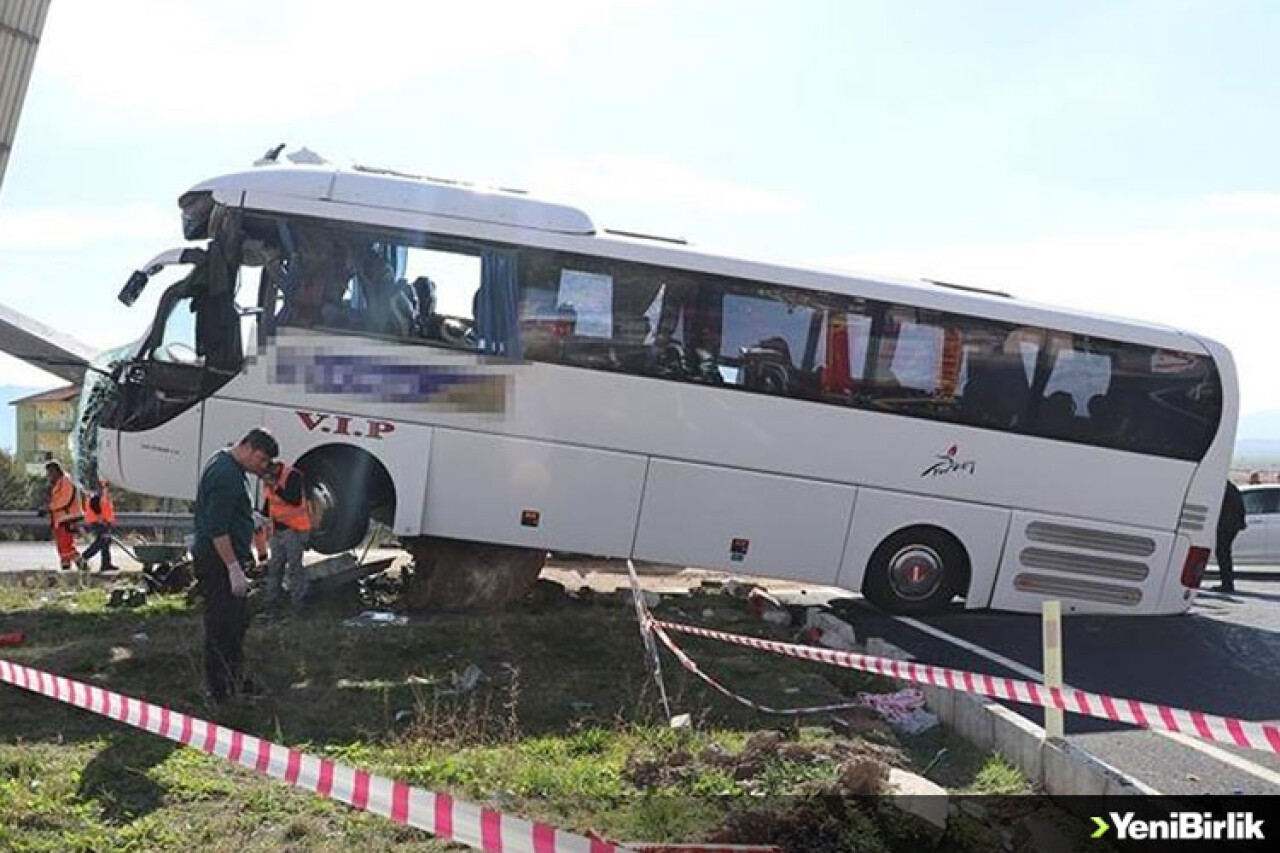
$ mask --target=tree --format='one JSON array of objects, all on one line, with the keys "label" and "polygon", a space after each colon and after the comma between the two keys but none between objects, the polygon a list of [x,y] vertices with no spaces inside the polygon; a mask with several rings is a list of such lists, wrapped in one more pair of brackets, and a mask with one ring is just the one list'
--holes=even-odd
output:
[{"label": "tree", "polygon": [[7,451],[0,449],[0,510],[14,510],[31,508],[26,504],[26,474],[19,462]]}]

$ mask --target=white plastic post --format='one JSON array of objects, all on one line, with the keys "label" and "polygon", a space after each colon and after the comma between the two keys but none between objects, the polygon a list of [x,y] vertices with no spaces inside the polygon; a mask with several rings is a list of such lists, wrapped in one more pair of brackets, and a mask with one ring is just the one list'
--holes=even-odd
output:
[{"label": "white plastic post", "polygon": [[[1063,682],[1063,666],[1061,632],[1061,606],[1058,600],[1042,602],[1043,668],[1046,687],[1061,689]],[[1062,739],[1064,735],[1064,717],[1062,709],[1052,708],[1045,708],[1045,737],[1051,739]]]}]

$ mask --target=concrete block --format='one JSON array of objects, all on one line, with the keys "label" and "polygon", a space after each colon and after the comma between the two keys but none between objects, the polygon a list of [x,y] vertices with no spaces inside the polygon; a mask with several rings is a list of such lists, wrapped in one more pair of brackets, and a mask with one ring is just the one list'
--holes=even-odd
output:
[{"label": "concrete block", "polygon": [[989,710],[989,703],[972,695],[957,693],[954,699],[955,715],[951,727],[963,738],[980,750],[992,750],[995,744],[995,717]]},{"label": "concrete block", "polygon": [[1043,776],[1043,760],[1042,755],[1043,729],[1003,706],[992,704],[988,708],[994,719],[994,750],[1003,756],[1033,784],[1038,784]]},{"label": "concrete block", "polygon": [[1043,764],[1043,784],[1048,794],[1056,796],[1100,796],[1106,793],[1107,777],[1099,772],[1094,764],[1081,758],[1088,758],[1087,754],[1065,742],[1045,741],[1041,752]]},{"label": "concrete block", "polygon": [[956,713],[955,708],[955,701],[956,693],[950,690],[926,685],[920,685],[921,689],[925,696],[927,706],[946,726],[953,726]]},{"label": "concrete block", "polygon": [[949,801],[947,791],[933,782],[915,774],[896,768],[890,768],[887,792],[891,797],[895,806],[928,822],[940,830],[946,830]]}]

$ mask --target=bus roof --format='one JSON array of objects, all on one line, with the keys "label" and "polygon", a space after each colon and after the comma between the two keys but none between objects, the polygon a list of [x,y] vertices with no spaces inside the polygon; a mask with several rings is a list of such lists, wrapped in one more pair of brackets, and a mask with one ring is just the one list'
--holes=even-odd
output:
[{"label": "bus roof", "polygon": [[914,281],[768,263],[690,249],[681,241],[597,228],[586,212],[568,205],[541,200],[517,190],[483,187],[445,179],[419,176],[366,166],[300,165],[271,162],[246,170],[214,177],[191,187],[190,193],[209,192],[220,203],[349,221],[405,229],[417,217],[431,217],[435,224],[419,226],[425,231],[436,231],[441,220],[451,223],[447,231],[456,235],[673,267],[693,271],[866,297],[1032,325],[1045,325],[1044,311],[1053,312],[1061,329],[1180,349],[1207,350],[1201,338],[1167,326],[1023,301],[997,291],[925,280]]}]

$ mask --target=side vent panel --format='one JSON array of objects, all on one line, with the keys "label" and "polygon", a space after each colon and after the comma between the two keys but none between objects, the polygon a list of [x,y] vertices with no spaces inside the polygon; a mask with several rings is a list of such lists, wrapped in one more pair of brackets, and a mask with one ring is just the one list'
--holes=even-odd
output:
[{"label": "side vent panel", "polygon": [[1036,521],[1027,526],[1026,535],[1029,540],[1048,544],[1141,557],[1149,557],[1156,552],[1156,542],[1151,538],[1055,523]]},{"label": "side vent panel", "polygon": [[1164,532],[1076,518],[1057,518],[1026,512],[1014,512],[999,572],[1005,583],[996,583],[991,606],[1035,611],[1043,600],[1060,600],[1066,613],[1143,613],[1161,605],[1164,585],[1176,581],[1168,572],[1176,541],[1174,531]]},{"label": "side vent panel", "polygon": [[1208,516],[1208,507],[1201,505],[1188,503],[1183,505],[1178,528],[1182,530],[1198,532],[1204,530]]}]

